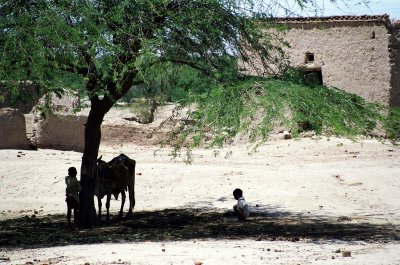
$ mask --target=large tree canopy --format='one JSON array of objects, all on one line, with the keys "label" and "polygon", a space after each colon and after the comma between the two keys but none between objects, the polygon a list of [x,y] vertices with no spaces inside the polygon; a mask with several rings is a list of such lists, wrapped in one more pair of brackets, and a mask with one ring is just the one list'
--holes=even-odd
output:
[{"label": "large tree canopy", "polygon": [[[163,63],[186,65],[198,70],[206,75],[221,78],[220,74],[227,65],[231,65],[232,58],[239,55],[244,60],[249,59],[249,54],[258,53],[262,60],[267,63],[277,51],[270,53],[272,47],[263,38],[252,17],[267,17],[271,7],[277,4],[281,5],[280,1],[194,0],[104,0],[0,0],[0,78],[2,85],[12,90],[18,90],[18,81],[29,81],[46,91],[71,87],[73,83],[83,84],[91,103],[91,107],[85,130],[85,145],[81,169],[81,181],[83,188],[81,195],[81,209],[80,220],[82,225],[89,226],[96,224],[96,217],[93,199],[94,191],[94,177],[101,136],[100,126],[104,116],[114,103],[130,90],[133,85],[143,83],[147,71]],[[309,0],[295,0],[292,2],[303,7]],[[254,10],[257,5],[264,7],[261,13],[255,14]]]}]

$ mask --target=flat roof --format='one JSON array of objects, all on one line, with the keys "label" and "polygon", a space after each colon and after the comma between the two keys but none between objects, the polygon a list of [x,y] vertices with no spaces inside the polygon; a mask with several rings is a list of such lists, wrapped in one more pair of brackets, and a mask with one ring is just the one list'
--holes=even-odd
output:
[{"label": "flat roof", "polygon": [[305,24],[324,23],[342,23],[340,22],[349,23],[381,23],[389,28],[393,27],[400,28],[400,20],[391,20],[388,14],[384,14],[382,15],[364,15],[354,16],[350,15],[338,16],[326,16],[320,17],[316,16],[312,17],[272,17],[261,19],[260,18],[259,22],[288,24],[297,25]]},{"label": "flat roof", "polygon": [[335,16],[313,17],[273,17],[269,18],[273,21],[282,22],[296,23],[313,22],[327,22],[348,21],[361,21],[382,22],[390,22],[389,15],[385,14],[383,15],[371,15],[351,16],[347,15],[343,16]]}]

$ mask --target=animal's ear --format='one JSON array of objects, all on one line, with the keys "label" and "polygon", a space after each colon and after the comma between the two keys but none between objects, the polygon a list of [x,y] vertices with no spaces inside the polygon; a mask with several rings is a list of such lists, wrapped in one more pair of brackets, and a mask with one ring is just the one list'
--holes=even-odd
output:
[{"label": "animal's ear", "polygon": [[97,160],[97,162],[101,161],[102,157],[102,154]]}]

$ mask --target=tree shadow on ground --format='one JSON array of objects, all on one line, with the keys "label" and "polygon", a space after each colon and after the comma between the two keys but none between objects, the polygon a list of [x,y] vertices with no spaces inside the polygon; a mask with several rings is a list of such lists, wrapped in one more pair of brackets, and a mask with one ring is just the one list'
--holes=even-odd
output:
[{"label": "tree shadow on ground", "polygon": [[256,240],[281,240],[296,241],[305,239],[310,240],[332,240],[378,242],[395,241],[400,241],[400,226],[391,224],[356,223],[349,219],[340,219],[335,220],[321,216],[306,216],[285,212],[270,212],[256,211],[246,222],[239,222],[231,212],[223,212],[210,209],[204,210],[189,208],[182,209],[169,209],[153,211],[134,212],[133,217],[120,219],[115,216],[111,216],[111,221],[105,222],[93,229],[78,229],[68,230],[66,226],[66,215],[50,215],[38,218],[31,218],[25,217],[0,221],[0,248],[25,248],[59,246],[73,244],[88,244],[93,243],[145,241],[174,241],[196,239],[243,239],[248,238]]}]

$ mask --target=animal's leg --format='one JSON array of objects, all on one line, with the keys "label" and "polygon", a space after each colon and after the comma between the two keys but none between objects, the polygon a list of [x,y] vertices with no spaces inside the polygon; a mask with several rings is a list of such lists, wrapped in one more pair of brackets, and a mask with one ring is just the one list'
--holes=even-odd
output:
[{"label": "animal's leg", "polygon": [[121,196],[121,206],[119,214],[119,217],[122,217],[123,215],[123,208],[125,203],[126,197],[125,191],[123,190],[122,189]]},{"label": "animal's leg", "polygon": [[101,198],[100,197],[96,197],[98,198],[98,216],[100,222],[101,220],[101,211],[102,205]]},{"label": "animal's leg", "polygon": [[109,210],[110,204],[111,194],[107,194],[106,208],[107,210],[106,220],[109,221]]},{"label": "animal's leg", "polygon": [[135,205],[135,173],[136,161],[132,159],[129,168],[130,182],[128,182],[129,200],[129,207],[128,216],[131,216],[132,214],[133,209]]},{"label": "animal's leg", "polygon": [[132,187],[128,186],[129,194],[129,209],[128,214],[129,216],[132,215],[132,212],[135,205],[135,194],[134,187]]}]

